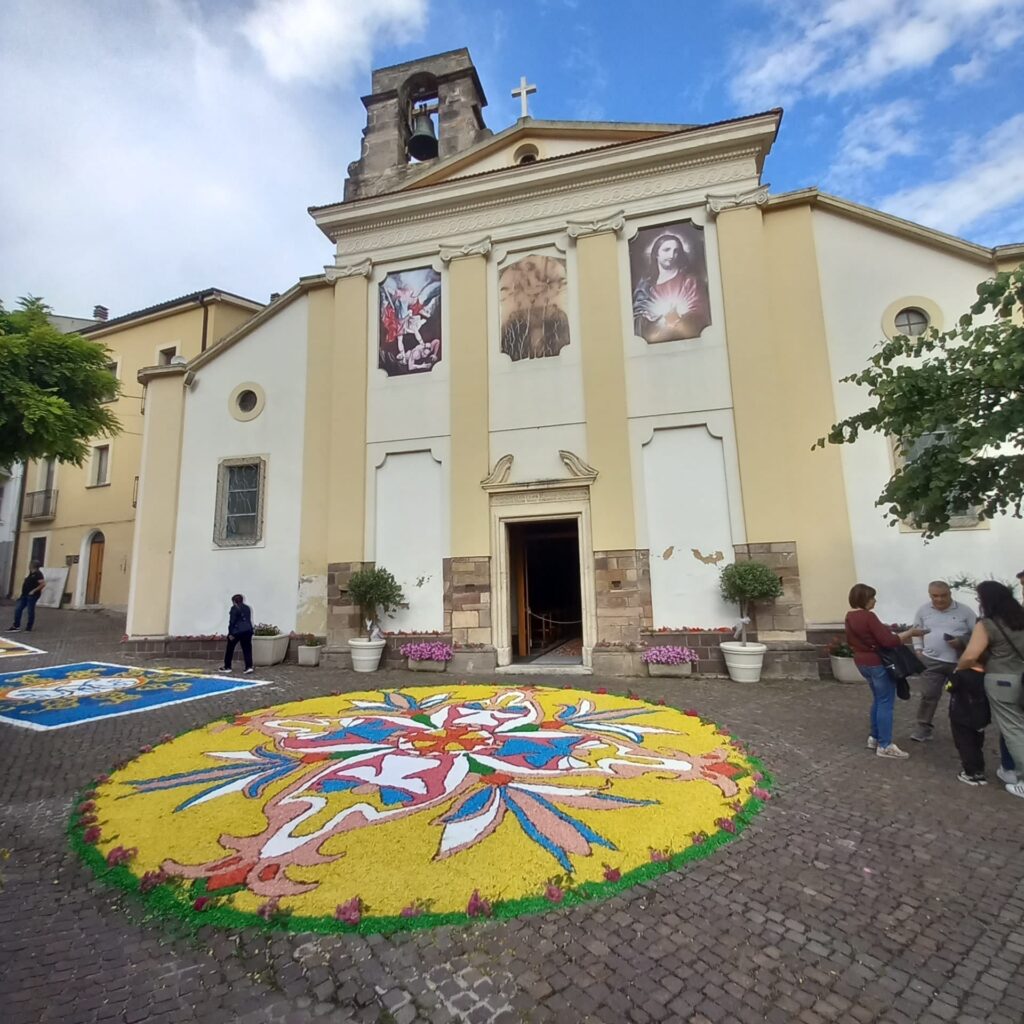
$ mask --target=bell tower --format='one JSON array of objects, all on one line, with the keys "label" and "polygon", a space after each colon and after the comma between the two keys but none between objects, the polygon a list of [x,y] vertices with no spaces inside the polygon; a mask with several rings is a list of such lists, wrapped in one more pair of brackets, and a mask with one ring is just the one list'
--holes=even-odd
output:
[{"label": "bell tower", "polygon": [[484,123],[482,111],[487,102],[467,48],[462,48],[376,70],[372,74],[372,93],[361,98],[367,112],[360,159],[349,164],[344,195],[346,200],[362,198],[399,188],[404,180],[424,163],[464,151],[491,133]]}]

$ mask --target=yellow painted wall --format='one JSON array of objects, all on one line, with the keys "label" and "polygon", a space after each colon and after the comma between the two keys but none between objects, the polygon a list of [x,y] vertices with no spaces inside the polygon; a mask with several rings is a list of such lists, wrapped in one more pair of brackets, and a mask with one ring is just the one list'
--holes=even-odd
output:
[{"label": "yellow painted wall", "polygon": [[[331,394],[329,443],[330,447],[328,482],[327,563],[362,560],[364,551],[366,434],[367,347],[369,284],[363,276],[340,278],[334,286],[333,320],[333,359],[329,377]],[[320,306],[314,306],[319,312],[311,318],[311,324],[324,314]],[[310,372],[318,360],[311,357]]]},{"label": "yellow painted wall", "polygon": [[587,426],[587,462],[598,470],[599,475],[591,490],[593,545],[595,550],[635,549],[636,541],[628,426],[618,262],[616,237],[611,231],[579,238],[578,245],[582,370]]},{"label": "yellow painted wall", "polygon": [[[343,351],[335,342],[334,325],[335,296],[333,288],[320,288],[309,293],[306,404],[304,433],[300,546],[299,553],[301,581],[296,630],[323,635],[326,631],[326,574],[328,561],[328,526],[330,519],[331,444],[331,417],[333,390],[332,365],[334,354]],[[314,590],[322,594],[323,600],[312,600],[310,595]]]},{"label": "yellow painted wall", "polygon": [[148,386],[146,420],[140,474],[139,504],[141,513],[134,538],[134,588],[128,614],[127,633],[136,637],[166,635],[168,627],[178,504],[184,400],[183,374],[173,374],[153,379]]},{"label": "yellow painted wall", "polygon": [[446,354],[450,367],[451,455],[451,553],[453,557],[484,556],[490,554],[488,494],[480,487],[489,470],[489,445],[486,259],[481,255],[452,260],[449,273],[449,340]]},{"label": "yellow painted wall", "polygon": [[811,451],[811,446],[836,420],[810,208],[802,206],[764,212],[759,208],[743,208],[722,212],[717,221],[734,410],[747,537],[749,543],[796,540],[805,617],[810,622],[840,621],[847,610],[846,594],[856,574],[840,453],[834,448]]}]

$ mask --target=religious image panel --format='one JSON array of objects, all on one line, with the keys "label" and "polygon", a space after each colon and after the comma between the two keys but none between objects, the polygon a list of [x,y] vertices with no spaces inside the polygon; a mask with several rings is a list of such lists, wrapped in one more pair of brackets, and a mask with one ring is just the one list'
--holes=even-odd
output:
[{"label": "religious image panel", "polygon": [[441,320],[441,276],[435,269],[427,267],[389,273],[379,285],[379,333],[378,366],[390,376],[404,375],[432,370],[442,357]]},{"label": "religious image panel", "polygon": [[565,259],[552,256],[529,254],[500,270],[499,282],[501,330],[500,335],[501,351],[514,361],[555,356],[570,343],[570,330],[567,312],[567,276]]},{"label": "religious image panel", "polygon": [[688,220],[641,229],[629,244],[634,325],[635,333],[650,343],[698,338],[703,329],[711,323],[706,257],[703,229]]}]

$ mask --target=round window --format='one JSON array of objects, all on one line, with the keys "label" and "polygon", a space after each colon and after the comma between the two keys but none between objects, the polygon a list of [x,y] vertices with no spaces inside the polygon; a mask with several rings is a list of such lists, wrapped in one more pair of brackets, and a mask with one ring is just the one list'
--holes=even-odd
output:
[{"label": "round window", "polygon": [[906,307],[897,313],[894,321],[897,331],[901,334],[908,336],[917,336],[923,334],[929,326],[929,316],[922,310],[915,307]]},{"label": "round window", "polygon": [[244,413],[250,413],[256,406],[258,402],[258,397],[254,391],[250,389],[245,389],[240,392],[236,400],[238,409]]}]

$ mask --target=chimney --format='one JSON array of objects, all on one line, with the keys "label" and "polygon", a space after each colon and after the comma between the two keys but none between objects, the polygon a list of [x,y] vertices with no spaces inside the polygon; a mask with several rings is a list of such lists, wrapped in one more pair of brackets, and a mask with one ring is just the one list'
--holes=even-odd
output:
[{"label": "chimney", "polygon": [[280,292],[272,292],[270,295],[270,302],[272,303],[276,301],[280,296]]},{"label": "chimney", "polygon": [[100,305],[95,305],[93,311],[93,319],[100,321],[106,321],[109,316],[109,310],[106,306]]}]

